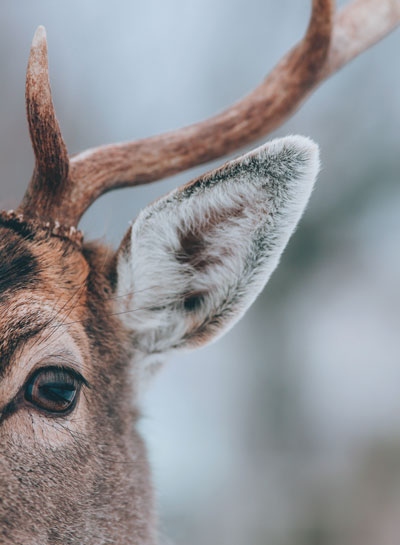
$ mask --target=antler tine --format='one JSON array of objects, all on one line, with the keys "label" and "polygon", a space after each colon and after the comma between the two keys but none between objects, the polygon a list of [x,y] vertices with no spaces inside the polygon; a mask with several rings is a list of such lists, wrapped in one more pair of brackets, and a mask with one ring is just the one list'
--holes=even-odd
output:
[{"label": "antler tine", "polygon": [[51,95],[51,91],[48,74],[47,45],[45,28],[40,25],[35,34],[32,43],[26,76],[26,106],[29,129],[35,157],[35,167],[32,178],[19,210],[26,216],[35,216],[45,219],[54,219],[53,208],[62,203],[68,181],[69,161],[67,150],[56,117]]},{"label": "antler tine", "polygon": [[336,15],[331,47],[327,61],[319,77],[319,83],[334,73],[347,63],[380,40],[396,28],[400,23],[400,0],[354,0],[346,6]]}]

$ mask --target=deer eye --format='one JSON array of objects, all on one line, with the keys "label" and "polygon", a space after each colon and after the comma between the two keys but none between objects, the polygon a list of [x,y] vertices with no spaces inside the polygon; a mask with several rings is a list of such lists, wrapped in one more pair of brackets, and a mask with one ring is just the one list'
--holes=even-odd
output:
[{"label": "deer eye", "polygon": [[24,394],[25,400],[39,409],[48,413],[55,414],[64,414],[72,411],[76,404],[83,381],[75,372],[62,368],[52,367],[48,367],[37,370],[29,380],[26,385]]}]

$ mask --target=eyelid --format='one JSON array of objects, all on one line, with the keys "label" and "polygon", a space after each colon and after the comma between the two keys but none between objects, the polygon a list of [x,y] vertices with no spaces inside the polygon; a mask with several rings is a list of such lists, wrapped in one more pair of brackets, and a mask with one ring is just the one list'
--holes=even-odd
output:
[{"label": "eyelid", "polygon": [[87,387],[92,388],[89,382],[83,375],[83,359],[75,353],[65,346],[60,347],[55,348],[54,352],[50,351],[42,353],[37,359],[37,362],[32,366],[26,374],[25,383],[29,380],[38,369],[53,367],[72,373]]},{"label": "eyelid", "polygon": [[38,374],[41,370],[45,370],[56,369],[64,372],[67,374],[73,375],[80,383],[90,389],[91,385],[76,368],[76,364],[72,366],[52,364],[50,356],[49,358],[40,363],[33,368],[27,377],[22,388],[23,390],[27,384],[31,380],[34,375]]},{"label": "eyelid", "polygon": [[83,368],[83,363],[81,359],[77,358],[76,354],[67,348],[63,348],[58,352],[49,352],[38,359],[37,364],[33,367],[36,369],[43,366],[48,367],[52,366],[57,368],[71,370],[81,377],[84,382],[87,380],[82,376]]}]

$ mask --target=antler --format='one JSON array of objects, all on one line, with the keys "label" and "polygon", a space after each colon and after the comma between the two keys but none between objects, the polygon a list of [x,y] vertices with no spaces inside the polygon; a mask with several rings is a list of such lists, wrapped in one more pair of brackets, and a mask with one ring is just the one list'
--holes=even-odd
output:
[{"label": "antler", "polygon": [[36,158],[35,172],[20,209],[24,215],[55,219],[62,217],[65,224],[76,225],[84,212],[100,195],[114,188],[149,183],[227,154],[274,130],[290,116],[318,84],[346,63],[394,29],[400,23],[400,0],[355,0],[334,17],[334,0],[313,0],[311,18],[305,37],[279,63],[259,86],[244,98],[220,114],[207,120],[175,131],[133,142],[107,145],[85,151],[70,160],[69,169],[65,146],[54,114],[47,74],[47,52],[44,30],[39,30],[33,42],[27,75],[27,106],[29,126]]},{"label": "antler", "polygon": [[26,215],[33,215],[44,218],[52,218],[52,208],[62,204],[68,185],[69,161],[67,149],[62,137],[59,125],[56,118],[52,100],[48,72],[46,33],[44,27],[39,27],[34,35],[27,69],[26,82],[26,108],[30,134],[36,161],[33,175],[21,206]]}]

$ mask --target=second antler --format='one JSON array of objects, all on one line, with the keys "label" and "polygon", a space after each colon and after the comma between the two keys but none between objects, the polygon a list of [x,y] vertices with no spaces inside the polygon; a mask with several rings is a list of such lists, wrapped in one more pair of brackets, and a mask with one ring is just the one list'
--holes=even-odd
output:
[{"label": "second antler", "polygon": [[290,116],[318,84],[360,53],[394,29],[400,22],[400,0],[355,0],[335,15],[335,0],[313,0],[311,18],[305,37],[278,64],[260,85],[248,95],[221,113],[202,122],[160,135],[133,142],[107,145],[91,149],[69,159],[54,112],[48,76],[46,35],[43,28],[39,27],[33,42],[28,66],[26,98],[29,127],[36,159],[34,174],[19,210],[24,216],[55,220],[62,218],[64,224],[75,226],[89,206],[101,195],[111,189],[148,183],[165,177],[228,154],[274,130]]}]

